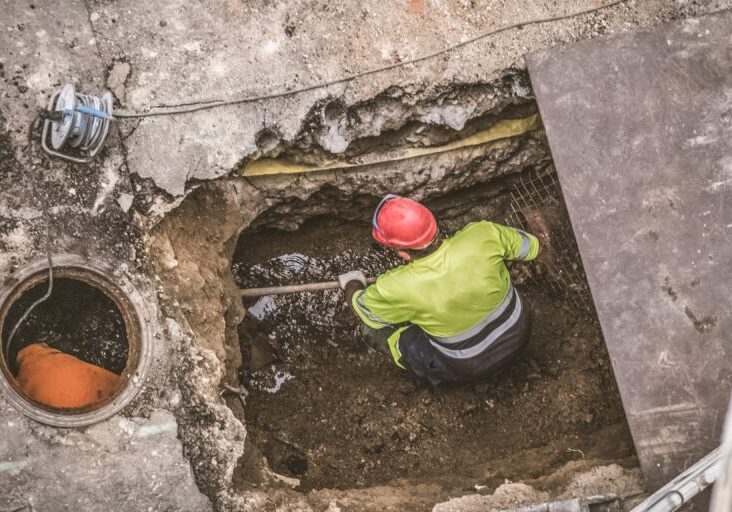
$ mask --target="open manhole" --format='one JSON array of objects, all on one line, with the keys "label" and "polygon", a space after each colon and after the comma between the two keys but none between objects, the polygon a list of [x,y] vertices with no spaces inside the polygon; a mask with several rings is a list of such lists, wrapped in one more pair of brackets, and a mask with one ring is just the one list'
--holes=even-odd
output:
[{"label": "open manhole", "polygon": [[[45,424],[68,427],[88,425],[110,417],[130,402],[142,385],[150,363],[151,356],[147,336],[147,324],[140,295],[128,281],[116,277],[102,266],[72,254],[54,257],[53,291],[50,297],[33,309],[10,339],[10,334],[31,305],[46,293],[49,278],[47,261],[40,261],[24,268],[7,280],[0,293],[0,339],[3,343],[0,358],[0,387],[10,402],[28,416]],[[76,378],[79,372],[92,373],[94,378]],[[21,362],[26,365],[22,372]]]}]

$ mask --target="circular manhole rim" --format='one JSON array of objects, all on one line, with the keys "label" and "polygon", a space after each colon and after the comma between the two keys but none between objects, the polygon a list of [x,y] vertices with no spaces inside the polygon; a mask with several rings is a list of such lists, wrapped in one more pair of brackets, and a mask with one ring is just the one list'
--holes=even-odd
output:
[{"label": "circular manhole rim", "polygon": [[[61,411],[33,401],[22,393],[5,360],[4,349],[0,351],[0,390],[10,403],[28,417],[44,424],[62,427],[80,427],[99,422],[114,415],[131,402],[143,386],[152,362],[152,348],[149,340],[150,320],[146,305],[137,289],[126,278],[117,276],[104,264],[75,254],[62,254],[53,257],[54,278],[69,278],[78,280],[103,292],[115,303],[125,323],[128,345],[128,361],[121,375],[122,382],[118,390],[102,402],[89,407],[67,411]],[[25,266],[7,278],[0,289],[0,342],[4,348],[2,337],[2,327],[12,306],[24,293],[37,284],[47,279],[48,262],[45,258]]]}]

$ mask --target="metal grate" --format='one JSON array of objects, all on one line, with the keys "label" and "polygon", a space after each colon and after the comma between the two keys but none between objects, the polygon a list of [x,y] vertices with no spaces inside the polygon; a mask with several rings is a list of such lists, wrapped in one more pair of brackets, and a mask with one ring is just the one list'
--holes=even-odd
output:
[{"label": "metal grate", "polygon": [[588,311],[592,311],[592,299],[578,249],[555,170],[552,165],[532,172],[526,176],[520,176],[511,191],[510,206],[506,224],[532,232],[525,213],[532,210],[540,212],[548,227],[548,235],[551,248],[551,257],[543,259],[548,271],[543,273],[534,272],[528,279],[535,284],[548,286],[555,292],[572,300],[576,306]]}]

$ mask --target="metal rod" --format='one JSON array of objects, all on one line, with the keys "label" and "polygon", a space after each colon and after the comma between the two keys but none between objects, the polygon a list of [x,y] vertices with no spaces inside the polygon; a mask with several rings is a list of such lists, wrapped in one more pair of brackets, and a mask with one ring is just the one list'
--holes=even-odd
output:
[{"label": "metal rod", "polygon": [[715,482],[719,474],[722,463],[722,451],[718,447],[671,481],[640,504],[633,508],[631,512],[671,512],[677,510],[708,486]]},{"label": "metal rod", "polygon": [[[298,293],[332,289],[336,289],[340,286],[338,281],[330,281],[326,282],[292,285],[257,288],[243,289],[238,290],[241,297],[257,297]],[[367,278],[367,283],[371,284],[375,282],[376,278]]]}]

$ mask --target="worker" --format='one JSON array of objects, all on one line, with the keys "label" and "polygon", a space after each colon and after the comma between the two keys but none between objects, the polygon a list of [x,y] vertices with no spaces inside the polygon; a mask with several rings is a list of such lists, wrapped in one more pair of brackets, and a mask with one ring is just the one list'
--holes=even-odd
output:
[{"label": "worker", "polygon": [[80,408],[93,405],[110,396],[117,388],[120,376],[101,367],[83,361],[71,355],[61,352],[42,343],[35,343],[25,347],[19,351],[17,358],[19,369],[16,380],[24,394],[35,401],[59,409]]},{"label": "worker", "polygon": [[368,287],[362,271],[352,271],[339,276],[340,287],[344,290],[348,303],[363,322],[362,332],[370,345],[392,356],[397,366],[433,383],[476,380],[490,376],[510,362],[527,343],[529,332],[529,311],[513,287],[505,264],[507,260],[533,261],[539,253],[539,242],[536,237],[521,230],[486,221],[472,222],[441,244],[437,223],[431,211],[412,199],[389,194],[377,205],[372,222],[372,236],[379,243],[394,250],[407,263],[385,273]]}]

